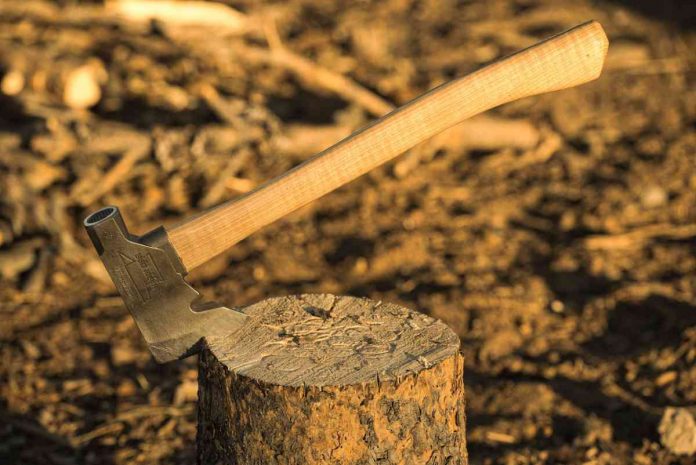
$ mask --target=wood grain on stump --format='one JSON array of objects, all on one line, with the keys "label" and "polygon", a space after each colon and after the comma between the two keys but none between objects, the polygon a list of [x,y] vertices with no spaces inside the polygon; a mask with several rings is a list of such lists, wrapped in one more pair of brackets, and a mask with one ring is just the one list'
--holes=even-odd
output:
[{"label": "wood grain on stump", "polygon": [[463,363],[457,336],[444,324],[425,315],[395,305],[357,298],[326,295],[304,295],[270,299],[245,308],[252,320],[241,332],[229,337],[208,340],[199,363],[199,411],[198,454],[200,464],[268,465],[277,464],[395,464],[466,465]]}]

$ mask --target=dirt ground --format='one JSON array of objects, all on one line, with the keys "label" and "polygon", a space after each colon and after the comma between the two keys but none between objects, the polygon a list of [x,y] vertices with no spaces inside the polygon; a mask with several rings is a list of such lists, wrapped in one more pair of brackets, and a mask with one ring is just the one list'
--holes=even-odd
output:
[{"label": "dirt ground", "polygon": [[[612,41],[606,69],[600,80],[578,88],[519,101],[489,112],[489,117],[415,150],[259,232],[189,276],[209,296],[237,306],[284,294],[326,292],[363,296],[403,304],[444,320],[460,334],[465,358],[469,455],[472,464],[688,464],[694,457],[674,455],[660,443],[657,425],[666,406],[696,407],[696,121],[694,3],[677,1],[501,0],[479,1],[434,0],[226,2],[246,17],[242,25],[215,32],[157,22],[137,23],[102,11],[96,2],[63,1],[52,3],[0,1],[0,331],[0,462],[4,464],[181,464],[195,462],[196,359],[165,365],[155,364],[90,245],[80,223],[87,213],[105,204],[118,204],[132,230],[139,233],[177,220],[246,191],[293,166],[385,111],[448,79],[588,19],[600,20]],[[67,90],[77,68],[85,75],[76,98]]]}]

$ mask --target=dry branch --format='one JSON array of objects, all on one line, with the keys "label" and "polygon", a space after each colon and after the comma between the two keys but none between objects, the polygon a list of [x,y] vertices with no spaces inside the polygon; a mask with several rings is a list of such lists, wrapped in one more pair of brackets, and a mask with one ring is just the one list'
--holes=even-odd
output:
[{"label": "dry branch", "polygon": [[665,223],[646,226],[623,233],[604,235],[593,235],[588,237],[583,240],[584,247],[590,250],[609,249],[623,249],[642,246],[647,242],[658,239],[681,240],[689,239],[696,236],[696,224],[676,225]]},{"label": "dry branch", "polygon": [[250,25],[250,20],[246,15],[226,5],[220,3],[200,1],[141,0],[111,0],[106,3],[107,12],[118,16],[123,20],[138,22],[144,22],[157,21],[165,24],[170,27],[189,27],[194,26],[217,29],[229,34],[239,34],[245,32]]}]

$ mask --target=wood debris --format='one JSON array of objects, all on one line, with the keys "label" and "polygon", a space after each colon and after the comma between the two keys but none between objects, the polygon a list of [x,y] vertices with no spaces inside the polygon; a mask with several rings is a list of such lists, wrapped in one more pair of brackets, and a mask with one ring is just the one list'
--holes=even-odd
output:
[{"label": "wood debris", "polygon": [[230,34],[238,34],[244,32],[249,26],[249,19],[242,13],[226,5],[218,3],[201,1],[140,0],[110,0],[105,3],[107,11],[117,15],[124,20],[142,22],[159,21],[167,26],[182,27],[197,27],[212,28]]},{"label": "wood debris", "polygon": [[[471,120],[259,232],[187,277],[209,297],[233,296],[232,304],[247,304],[275,295],[325,292],[361,296],[408,306],[441,319],[458,332],[467,363],[468,437],[476,449],[476,460],[493,463],[669,464],[691,459],[662,444],[658,424],[666,406],[694,405],[696,349],[694,236],[696,194],[692,44],[683,7],[669,13],[669,2],[645,6],[583,0],[458,2],[385,2],[356,3],[304,0],[281,2],[189,2],[217,25],[192,25],[194,15],[116,14],[113,2],[0,1],[0,410],[0,463],[65,464],[195,463],[194,361],[155,366],[82,227],[82,218],[98,207],[115,203],[136,235],[181,220],[223,200],[244,194],[343,138],[376,117],[438,85],[587,18],[600,19],[612,39],[607,74],[590,85],[508,104]],[[65,85],[71,72],[90,66],[87,99],[65,99]],[[181,7],[170,0],[154,6]]]}]

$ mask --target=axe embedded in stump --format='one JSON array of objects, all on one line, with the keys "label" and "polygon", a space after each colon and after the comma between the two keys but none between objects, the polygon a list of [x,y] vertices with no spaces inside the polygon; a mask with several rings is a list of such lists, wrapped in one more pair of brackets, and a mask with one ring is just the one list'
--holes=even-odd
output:
[{"label": "axe embedded in stump", "polygon": [[[354,359],[359,376],[326,376],[337,369],[339,347],[356,343],[350,333],[336,336],[340,323],[333,319],[333,310],[318,306],[314,309],[324,331],[333,334],[334,346],[328,345],[323,352],[311,347],[311,338],[295,340],[299,347],[276,345],[278,334],[257,332],[258,311],[291,325],[307,317],[297,302],[266,301],[245,309],[232,309],[201,300],[199,294],[183,279],[187,272],[223,252],[262,227],[345,184],[425,140],[471,116],[516,99],[575,86],[599,77],[609,43],[599,23],[588,22],[430,91],[380,119],[286,173],[251,192],[168,229],[160,228],[139,237],[129,233],[116,207],[107,207],[87,217],[84,224],[108,271],[156,359],[162,363],[190,355],[203,347],[199,439],[208,431],[217,431],[215,446],[207,444],[200,448],[203,463],[214,456],[223,463],[331,463],[336,460],[309,444],[293,450],[295,441],[309,441],[316,434],[335,431],[334,440],[366,453],[356,453],[340,463],[362,463],[378,457],[371,454],[369,434],[390,444],[383,456],[391,463],[399,463],[403,447],[422,439],[423,451],[432,450],[442,439],[438,421],[408,431],[405,438],[392,438],[391,420],[403,425],[405,408],[432,409],[432,402],[453,402],[463,408],[463,391],[452,385],[433,398],[426,391],[439,391],[452,373],[461,378],[460,358],[450,344],[453,334],[445,330],[439,344],[423,353],[424,346],[389,346],[389,335],[401,330],[396,309],[382,322],[394,331],[365,332],[360,351],[367,354],[387,348],[384,367],[370,356]],[[374,423],[368,436],[345,435],[327,416],[325,428],[317,424],[313,411],[346,415],[346,429],[363,417]],[[286,431],[293,441],[274,442],[273,450],[256,461],[234,454],[235,444],[248,443],[261,449],[268,447],[262,436],[284,437]],[[347,298],[340,300],[358,320],[379,310],[368,310],[364,302]],[[437,463],[465,463],[465,455],[445,455],[431,455]],[[391,380],[383,405],[371,403],[381,388],[381,379]],[[406,381],[420,386],[420,398],[403,399]],[[386,408],[391,404],[392,414],[370,420],[364,409]],[[293,365],[292,350],[302,355],[315,369]],[[277,415],[295,415],[302,426],[287,431],[288,423]],[[263,399],[277,399],[278,411],[269,410]],[[440,353],[449,346],[447,357],[429,359],[427,354]],[[419,364],[404,357],[407,352],[428,362]],[[417,341],[418,327],[403,333]],[[448,422],[453,435],[464,425]],[[464,448],[463,432],[452,449]],[[283,369],[291,373],[291,382],[284,378]],[[217,426],[227,428],[221,438]],[[276,377],[258,374],[276,371]],[[366,330],[363,322],[353,330]],[[440,369],[450,363],[453,371]],[[263,357],[269,350],[274,358]],[[432,373],[443,377],[439,382]]]}]

